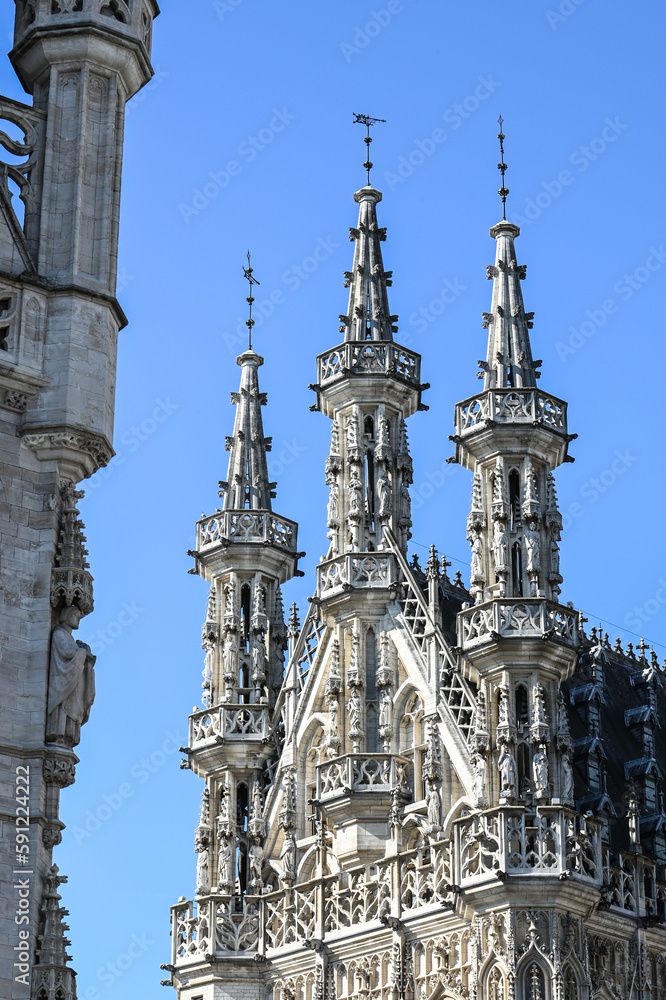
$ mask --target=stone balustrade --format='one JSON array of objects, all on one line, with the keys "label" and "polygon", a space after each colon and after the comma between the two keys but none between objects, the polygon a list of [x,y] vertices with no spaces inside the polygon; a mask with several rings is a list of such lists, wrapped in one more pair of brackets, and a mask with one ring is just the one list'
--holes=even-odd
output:
[{"label": "stone balustrade", "polygon": [[378,374],[380,375],[393,374],[415,385],[420,384],[420,356],[391,341],[350,341],[317,356],[317,377],[319,385],[323,386],[330,380],[351,374],[366,375]]},{"label": "stone balustrade", "polygon": [[455,414],[456,433],[461,436],[472,429],[488,423],[529,424],[542,424],[567,434],[567,404],[562,400],[534,389],[522,389],[486,390],[457,404]]},{"label": "stone balustrade", "polygon": [[319,597],[325,597],[342,589],[365,588],[388,588],[397,583],[397,577],[394,559],[391,552],[378,552],[368,553],[347,553],[341,556],[324,561],[317,566],[317,592]]},{"label": "stone balustrade", "polygon": [[295,551],[297,542],[297,523],[277,515],[270,511],[228,510],[220,511],[197,522],[197,550],[201,552],[211,545],[250,542],[262,544],[272,543],[288,551]]},{"label": "stone balustrade", "polygon": [[410,790],[410,760],[393,754],[381,753],[350,753],[322,763],[317,766],[317,798],[322,801],[340,793],[381,791],[388,792],[395,788]]},{"label": "stone balustrade", "polygon": [[220,738],[225,740],[244,739],[251,735],[267,739],[270,735],[269,715],[266,706],[253,704],[238,704],[231,706],[220,705],[214,708],[200,711],[192,714],[189,721],[189,745],[192,749],[199,744]]},{"label": "stone balustrade", "polygon": [[517,598],[493,600],[472,607],[458,613],[458,643],[464,651],[486,642],[506,639],[527,638],[532,639],[555,638],[573,647],[579,646],[579,624],[577,611],[544,599]]}]

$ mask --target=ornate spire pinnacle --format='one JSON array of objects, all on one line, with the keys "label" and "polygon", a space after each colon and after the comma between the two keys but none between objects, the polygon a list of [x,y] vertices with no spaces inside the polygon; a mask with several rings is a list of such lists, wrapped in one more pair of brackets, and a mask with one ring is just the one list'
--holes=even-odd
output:
[{"label": "ornate spire pinnacle", "polygon": [[384,123],[385,119],[374,118],[370,116],[363,114],[354,113],[354,123],[359,123],[366,126],[366,136],[363,138],[366,145],[366,161],[363,165],[367,173],[367,186],[370,187],[370,171],[373,165],[370,159],[370,144],[372,141],[370,134],[370,127],[379,122]]},{"label": "ornate spire pinnacle", "polygon": [[359,205],[358,228],[350,228],[350,240],[356,242],[352,272],[345,272],[345,285],[350,287],[348,314],[340,316],[341,324],[339,330],[345,334],[345,341],[392,341],[398,317],[390,314],[387,289],[391,284],[392,272],[384,270],[380,243],[386,239],[386,229],[377,225],[376,205],[382,198],[382,193],[367,185],[355,193],[354,198]]},{"label": "ornate spire pinnacle", "polygon": [[252,351],[252,329],[256,322],[252,318],[252,305],[255,300],[252,293],[253,285],[260,285],[259,281],[253,277],[253,269],[251,266],[251,257],[249,249],[247,252],[248,268],[243,267],[243,273],[249,284],[249,293],[246,299],[249,306],[249,317],[245,324],[248,328],[248,351]]},{"label": "ornate spire pinnacle", "polygon": [[42,914],[43,922],[43,930],[38,940],[38,962],[33,971],[32,996],[54,998],[61,1000],[76,1000],[75,972],[67,965],[72,960],[65,950],[71,943],[64,934],[70,929],[63,919],[69,914],[67,910],[59,906],[61,898],[58,890],[61,884],[67,883],[67,877],[59,875],[59,868],[54,864],[44,879],[45,883]]},{"label": "ornate spire pinnacle", "polygon": [[489,330],[487,360],[481,366],[484,372],[484,389],[496,389],[534,387],[540,375],[537,371],[541,363],[532,359],[529,331],[532,327],[534,314],[525,312],[521,287],[521,282],[526,276],[526,265],[517,265],[514,240],[520,233],[520,229],[505,219],[490,229],[490,234],[496,241],[496,264],[487,266],[487,278],[493,281],[491,311],[483,315],[483,326]]},{"label": "ornate spire pinnacle", "polygon": [[264,437],[261,407],[266,404],[267,396],[259,390],[258,369],[265,360],[249,348],[235,360],[242,370],[239,393],[232,393],[231,400],[237,407],[233,436],[226,438],[226,449],[231,452],[229,461],[228,480],[220,483],[220,495],[224,497],[223,510],[233,509],[272,510],[271,500],[274,496],[275,483],[269,483],[266,454],[271,449],[271,438]]},{"label": "ornate spire pinnacle", "polygon": [[93,611],[93,579],[88,569],[86,541],[83,531],[85,526],[79,519],[78,501],[84,497],[84,491],[76,490],[73,483],[66,481],[61,488],[61,496],[62,508],[59,538],[52,577],[51,588],[51,603],[54,609],[59,610],[63,607],[76,605],[83,616]]},{"label": "ornate spire pinnacle", "polygon": [[501,114],[498,119],[500,130],[497,137],[500,143],[501,162],[498,164],[498,168],[501,172],[502,182],[502,187],[497,191],[502,200],[503,210],[503,220],[506,220],[506,198],[509,193],[509,189],[505,185],[505,173],[507,169],[507,165],[504,161],[504,155],[503,142],[505,138],[503,131],[503,120]]}]

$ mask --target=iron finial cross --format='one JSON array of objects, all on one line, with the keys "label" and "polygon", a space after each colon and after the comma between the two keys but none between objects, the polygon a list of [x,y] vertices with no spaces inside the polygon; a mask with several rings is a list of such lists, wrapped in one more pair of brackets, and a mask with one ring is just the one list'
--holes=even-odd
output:
[{"label": "iron finial cross", "polygon": [[367,186],[370,186],[370,171],[373,165],[370,159],[370,144],[372,141],[370,134],[370,127],[378,123],[383,123],[387,120],[372,117],[364,114],[354,113],[354,123],[359,123],[366,126],[366,135],[363,140],[366,144],[366,160],[363,165],[367,173]]},{"label": "iron finial cross", "polygon": [[506,220],[506,200],[509,190],[505,185],[505,173],[507,169],[507,165],[504,161],[504,155],[503,142],[505,138],[503,131],[503,121],[501,114],[498,119],[500,130],[498,137],[500,144],[501,161],[497,166],[501,172],[502,182],[502,187],[497,190],[502,200],[503,208],[503,219]]},{"label": "iron finial cross", "polygon": [[249,284],[249,294],[246,299],[249,305],[249,317],[245,324],[248,328],[248,350],[252,350],[252,329],[256,322],[252,318],[252,305],[255,300],[252,293],[253,289],[253,285],[259,285],[260,283],[257,279],[253,277],[253,269],[251,265],[251,257],[250,252],[248,249],[247,256],[248,265],[247,268],[243,267],[243,273]]}]

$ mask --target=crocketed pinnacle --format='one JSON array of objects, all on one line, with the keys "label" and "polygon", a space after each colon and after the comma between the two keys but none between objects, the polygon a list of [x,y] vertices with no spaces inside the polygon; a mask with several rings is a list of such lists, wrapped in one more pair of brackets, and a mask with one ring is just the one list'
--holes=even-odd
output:
[{"label": "crocketed pinnacle", "polygon": [[239,393],[232,393],[231,398],[237,407],[233,435],[226,438],[226,449],[230,451],[228,480],[219,484],[224,497],[223,510],[251,509],[256,510],[272,510],[271,499],[274,495],[275,484],[268,481],[267,461],[266,454],[271,449],[271,438],[264,438],[261,408],[267,401],[265,393],[259,391],[258,369],[263,363],[263,358],[252,350],[247,350],[236,359],[242,370]]},{"label": "crocketed pinnacle", "polygon": [[339,330],[345,333],[345,341],[392,341],[397,328],[393,326],[397,321],[397,316],[390,316],[387,289],[390,285],[392,272],[384,272],[380,243],[386,239],[386,230],[377,225],[376,205],[382,198],[382,194],[369,185],[354,193],[354,198],[359,204],[358,228],[350,228],[350,240],[355,241],[353,270],[345,273],[345,283],[350,289],[348,314],[340,317],[342,325]]},{"label": "crocketed pinnacle", "polygon": [[482,366],[484,370],[484,388],[510,388],[535,387],[539,362],[535,363],[532,358],[529,334],[534,314],[525,312],[520,281],[525,278],[526,266],[517,264],[514,244],[514,240],[520,233],[519,228],[504,219],[490,230],[490,234],[496,241],[496,264],[487,266],[487,277],[493,280],[493,289],[491,311],[483,315],[483,325],[489,330],[487,360]]}]

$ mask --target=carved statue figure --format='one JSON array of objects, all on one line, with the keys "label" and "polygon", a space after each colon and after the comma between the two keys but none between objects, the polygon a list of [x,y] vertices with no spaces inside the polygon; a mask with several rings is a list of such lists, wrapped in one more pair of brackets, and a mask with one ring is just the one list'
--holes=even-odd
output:
[{"label": "carved statue figure", "polygon": [[346,423],[347,437],[347,446],[348,450],[356,449],[358,447],[359,433],[358,417],[355,411],[349,417],[348,415]]},{"label": "carved statue figure", "polygon": [[383,475],[377,480],[377,491],[379,502],[379,517],[389,517],[392,509],[392,493],[390,484],[388,478]]},{"label": "carved statue figure", "polygon": [[209,877],[209,852],[207,847],[204,847],[198,854],[197,860],[196,889],[198,893],[204,893],[208,891]]},{"label": "carved statue figure", "polygon": [[380,730],[384,729],[389,730],[391,726],[392,716],[392,699],[390,694],[386,689],[382,692],[379,710],[379,717],[378,722]]},{"label": "carved statue figure", "polygon": [[258,633],[253,637],[252,644],[252,663],[253,667],[252,676],[253,683],[256,687],[262,685],[266,679],[266,645],[262,634]]},{"label": "carved statue figure", "polygon": [[526,550],[526,566],[528,573],[538,573],[540,569],[539,533],[532,529],[524,531],[524,535]]},{"label": "carved statue figure", "polygon": [[540,747],[535,753],[533,759],[532,766],[534,790],[538,797],[543,797],[549,795],[548,766],[548,757],[543,747]]},{"label": "carved statue figure", "polygon": [[330,484],[330,490],[327,517],[327,522],[329,527],[338,523],[338,505],[339,485],[335,481]]},{"label": "carved statue figure", "polygon": [[503,743],[499,759],[498,765],[501,781],[501,793],[505,796],[514,796],[516,788],[516,763],[512,753],[507,745]]},{"label": "carved statue figure", "polygon": [[224,588],[226,602],[225,603],[225,616],[235,615],[236,602],[235,601],[236,593],[235,582],[233,578],[231,578]]},{"label": "carved statue figure", "polygon": [[480,534],[475,532],[471,541],[472,549],[471,576],[471,582],[483,582],[484,578],[481,560],[483,548]]},{"label": "carved statue figure", "polygon": [[360,735],[361,729],[361,717],[362,707],[360,698],[354,693],[348,700],[347,706],[350,725],[350,736],[355,736]]},{"label": "carved statue figure", "polygon": [[411,499],[407,483],[403,481],[400,487],[400,519],[402,523],[411,522]]},{"label": "carved statue figure", "polygon": [[508,536],[503,522],[498,518],[494,523],[493,545],[494,563],[495,569],[498,574],[503,570],[508,570],[508,553],[509,547]]},{"label": "carved statue figure", "polygon": [[250,844],[248,855],[250,878],[251,882],[255,885],[262,882],[262,869],[264,852],[261,846],[254,842]]},{"label": "carved statue figure", "polygon": [[485,803],[487,797],[486,788],[486,761],[482,754],[477,754],[474,764],[474,793],[476,802],[478,805]]},{"label": "carved statue figure", "polygon": [[379,416],[378,427],[378,447],[383,448],[390,448],[389,429],[389,423],[387,418],[383,414]]},{"label": "carved statue figure", "polygon": [[570,753],[563,753],[561,763],[562,785],[562,798],[565,804],[571,804],[574,799],[574,779]]},{"label": "carved statue figure", "polygon": [[507,727],[510,725],[509,714],[509,695],[506,685],[502,685],[499,690],[500,694],[498,709],[498,725],[501,727]]},{"label": "carved statue figure", "polygon": [[293,835],[290,831],[285,831],[284,841],[280,857],[282,862],[283,870],[282,877],[286,879],[291,879],[295,878],[296,872],[296,844]]},{"label": "carved statue figure", "polygon": [[559,534],[559,529],[555,530],[551,529],[550,548],[550,575],[555,577],[560,575],[560,548],[558,544]]},{"label": "carved statue figure", "polygon": [[437,788],[431,787],[427,795],[427,817],[429,825],[434,828],[439,828],[441,821],[441,801]]},{"label": "carved statue figure", "polygon": [[235,633],[227,633],[224,649],[224,676],[227,683],[233,683],[236,677],[236,672],[238,648],[238,642]]},{"label": "carved statue figure", "polygon": [[77,606],[66,606],[61,610],[59,623],[53,630],[51,644],[48,697],[47,741],[71,747],[79,743],[81,726],[87,721],[95,695],[94,665],[96,660],[87,644],[73,638],[72,631],[78,628],[82,614]]},{"label": "carved statue figure", "polygon": [[361,518],[363,509],[362,492],[362,484],[355,474],[353,474],[348,484],[349,498],[349,512],[350,518]]},{"label": "carved statue figure", "polygon": [[218,881],[220,885],[230,885],[231,881],[231,872],[232,850],[228,839],[224,838],[220,843],[218,865]]},{"label": "carved statue figure", "polygon": [[255,781],[253,785],[252,800],[252,819],[257,820],[261,820],[263,817],[263,810],[261,789],[258,781]]}]

